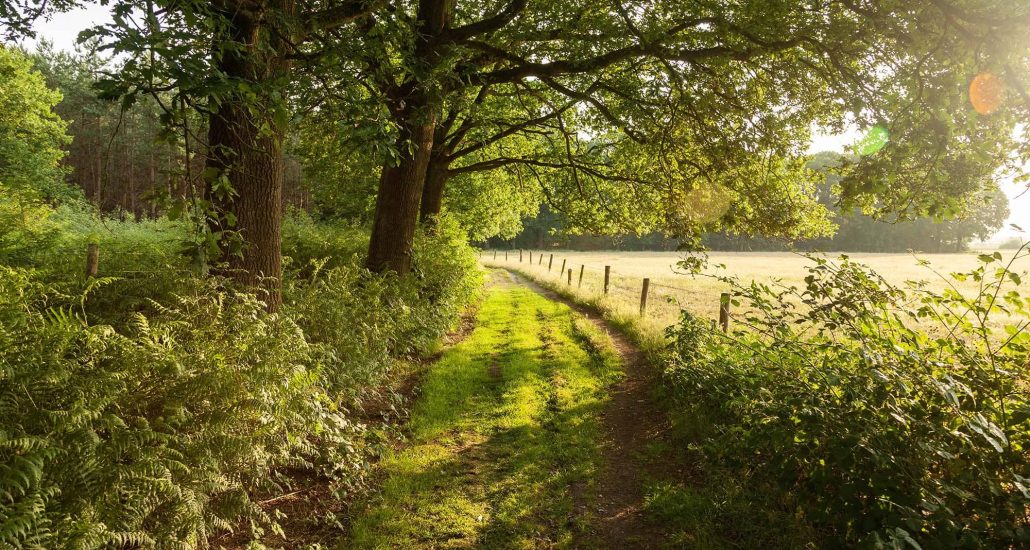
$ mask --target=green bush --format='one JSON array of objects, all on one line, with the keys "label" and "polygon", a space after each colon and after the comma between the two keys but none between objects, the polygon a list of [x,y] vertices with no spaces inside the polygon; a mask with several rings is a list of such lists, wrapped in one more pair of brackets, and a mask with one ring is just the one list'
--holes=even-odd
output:
[{"label": "green bush", "polygon": [[298,326],[286,317],[263,314],[263,306],[252,295],[208,292],[160,306],[161,313],[148,317],[138,315],[124,327],[90,323],[75,307],[32,308],[25,305],[45,301],[45,288],[33,281],[31,272],[0,267],[0,362],[3,366],[0,398],[0,494],[6,505],[0,513],[0,540],[15,546],[91,548],[121,544],[196,543],[207,533],[239,523],[240,518],[260,519],[260,510],[248,499],[248,493],[275,481],[268,474],[276,468],[311,459],[305,440],[312,433],[345,434],[350,428],[345,418],[331,412],[335,403],[320,385],[319,366],[311,361],[311,350]]},{"label": "green bush", "polygon": [[319,251],[331,254],[324,258],[310,260],[306,269],[297,270],[307,276],[287,279],[285,312],[299,323],[311,341],[318,344],[332,380],[334,390],[356,398],[375,386],[389,370],[393,357],[429,354],[438,343],[441,335],[454,327],[460,315],[474,299],[482,283],[473,250],[462,240],[463,231],[449,219],[443,217],[431,236],[420,230],[416,237],[413,261],[415,276],[399,279],[391,274],[381,275],[372,274],[355,263],[361,257],[352,253],[350,263],[333,267],[332,253],[341,254],[351,241],[337,238],[334,246],[320,244],[333,242],[336,226],[313,224],[306,226],[306,243],[318,243]]},{"label": "green bush", "polygon": [[[820,544],[926,548],[1000,548],[1030,545],[1027,510],[1030,505],[1030,394],[1026,385],[1030,371],[1030,314],[1027,300],[1017,292],[1022,279],[998,254],[981,256],[982,265],[969,273],[951,275],[954,279],[978,282],[979,292],[964,296],[952,286],[941,294],[916,286],[906,291],[891,287],[879,277],[845,258],[838,265],[816,257],[803,289],[730,281],[745,313],[740,328],[728,336],[712,330],[709,324],[685,313],[680,324],[669,330],[673,340],[666,374],[685,413],[715,423],[700,445],[701,459],[745,476],[756,500],[795,503],[799,520],[815,527],[825,538]],[[1016,318],[1000,329],[993,319],[1001,313]],[[1016,251],[1016,258],[1030,255],[1026,247]],[[761,494],[771,486],[778,494]]]},{"label": "green bush", "polygon": [[[275,527],[277,518],[266,515],[255,501],[285,491],[297,469],[324,478],[344,492],[362,486],[371,456],[383,447],[376,429],[352,412],[371,394],[379,393],[398,358],[430,352],[472,298],[479,281],[471,249],[458,238],[457,228],[445,222],[434,235],[418,235],[414,276],[373,275],[360,266],[363,233],[292,215],[284,245],[297,261],[285,272],[285,304],[278,314],[268,314],[255,295],[234,291],[225,281],[200,276],[180,251],[190,232],[185,225],[165,220],[133,221],[97,217],[91,210],[67,206],[22,219],[46,221],[20,231],[39,235],[35,246],[0,250],[0,546],[47,548],[136,546],[201,547],[218,531],[244,527],[256,535]],[[101,244],[100,277],[87,280],[83,272],[87,243]]]},{"label": "green bush", "polygon": [[300,269],[310,269],[312,262],[320,261],[330,268],[345,265],[355,265],[366,252],[368,241],[368,235],[366,230],[343,221],[335,220],[317,222],[304,210],[290,209],[284,218],[282,228],[282,255],[288,259],[289,266]]}]

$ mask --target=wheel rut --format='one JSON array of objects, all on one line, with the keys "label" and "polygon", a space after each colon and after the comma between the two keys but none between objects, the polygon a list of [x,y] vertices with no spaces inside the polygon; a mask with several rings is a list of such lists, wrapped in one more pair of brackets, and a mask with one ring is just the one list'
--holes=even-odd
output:
[{"label": "wheel rut", "polygon": [[666,467],[659,461],[646,458],[646,449],[650,443],[665,440],[669,427],[668,418],[655,401],[654,392],[658,382],[658,374],[647,363],[643,353],[624,335],[614,329],[596,313],[541,286],[507,270],[509,280],[526,287],[551,300],[563,303],[581,314],[603,332],[607,333],[623,362],[624,376],[609,389],[610,397],[602,413],[605,463],[597,481],[596,496],[591,504],[596,520],[589,535],[592,540],[580,541],[579,548],[637,549],[662,548],[664,539],[661,528],[644,520],[645,483],[651,479],[665,477]]}]

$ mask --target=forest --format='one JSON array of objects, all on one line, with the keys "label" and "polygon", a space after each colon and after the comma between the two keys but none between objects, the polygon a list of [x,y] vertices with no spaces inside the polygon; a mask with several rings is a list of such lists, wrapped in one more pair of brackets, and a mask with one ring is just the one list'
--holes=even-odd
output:
[{"label": "forest", "polygon": [[[1030,302],[1021,286],[1030,265],[1030,244],[1018,236],[1006,250],[974,252],[960,268],[917,261],[928,280],[899,280],[832,251],[960,252],[1002,229],[1010,215],[1006,192],[1030,185],[1030,5],[1010,0],[613,0],[609,2],[518,0],[0,0],[0,548],[1019,548],[1030,545]],[[606,270],[601,287],[574,286],[572,265],[553,273],[542,252],[560,248],[678,250],[677,283],[713,290],[723,324],[670,297],[674,324],[646,317],[646,277],[638,314],[615,306]],[[795,250],[803,277],[784,281],[710,270],[707,250]],[[73,49],[58,46],[47,25],[66,16],[83,18]],[[810,152],[816,136],[849,132],[861,136],[843,152]]]}]

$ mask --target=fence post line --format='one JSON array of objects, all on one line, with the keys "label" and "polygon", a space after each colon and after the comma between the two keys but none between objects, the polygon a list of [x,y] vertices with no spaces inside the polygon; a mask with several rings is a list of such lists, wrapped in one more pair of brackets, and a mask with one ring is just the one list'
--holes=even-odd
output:
[{"label": "fence post line", "polygon": [[505,255],[504,257],[506,263],[508,260],[508,250],[505,250]]},{"label": "fence post line", "polygon": [[719,323],[723,332],[728,332],[731,294],[727,293],[721,293],[720,298],[719,319]]},{"label": "fence post line", "polygon": [[523,251],[520,247],[519,252],[519,262],[521,263],[523,260]]},{"label": "fence post line", "polygon": [[550,272],[552,268],[553,262],[553,254],[550,254],[548,270]]},{"label": "fence post line", "polygon": [[649,278],[644,278],[643,280],[640,303],[640,316],[642,317],[645,315],[650,281]]},{"label": "fence post line", "polygon": [[497,257],[497,253],[496,248],[493,252],[493,260],[496,261]]},{"label": "fence post line", "polygon": [[585,265],[581,263],[581,268],[579,274],[578,288],[581,288],[584,273]]},{"label": "fence post line", "polygon": [[609,290],[610,272],[610,266],[606,265],[604,271],[604,275],[603,292],[606,296]]},{"label": "fence post line", "polygon": [[94,277],[98,274],[99,256],[99,245],[96,243],[90,243],[87,247],[86,272],[86,277]]},{"label": "fence post line", "polygon": [[542,265],[542,259],[543,255],[541,254],[539,254],[538,257],[539,257],[538,262],[538,266],[541,265]]},{"label": "fence post line", "polygon": [[570,287],[571,286],[572,276],[572,268],[569,268],[567,273],[568,273],[567,283]]},{"label": "fence post line", "polygon": [[561,271],[559,275],[565,272],[566,265],[567,259],[563,259]]},{"label": "fence post line", "polygon": [[533,258],[532,254],[533,254],[531,250],[529,252],[529,263],[532,264],[532,258]]}]

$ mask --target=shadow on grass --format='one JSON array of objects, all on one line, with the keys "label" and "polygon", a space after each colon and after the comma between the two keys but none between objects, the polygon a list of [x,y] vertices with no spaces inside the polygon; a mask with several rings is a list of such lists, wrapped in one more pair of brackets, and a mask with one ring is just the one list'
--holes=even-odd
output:
[{"label": "shadow on grass", "polygon": [[585,346],[574,325],[574,314],[566,307],[547,300],[525,289],[494,287],[480,312],[481,325],[461,344],[446,352],[425,383],[422,400],[411,417],[412,444],[384,462],[386,477],[379,499],[369,503],[355,522],[351,540],[343,548],[484,548],[567,547],[590,537],[584,531],[590,520],[587,502],[600,459],[598,417],[604,404],[604,368],[595,363],[603,357]]}]

